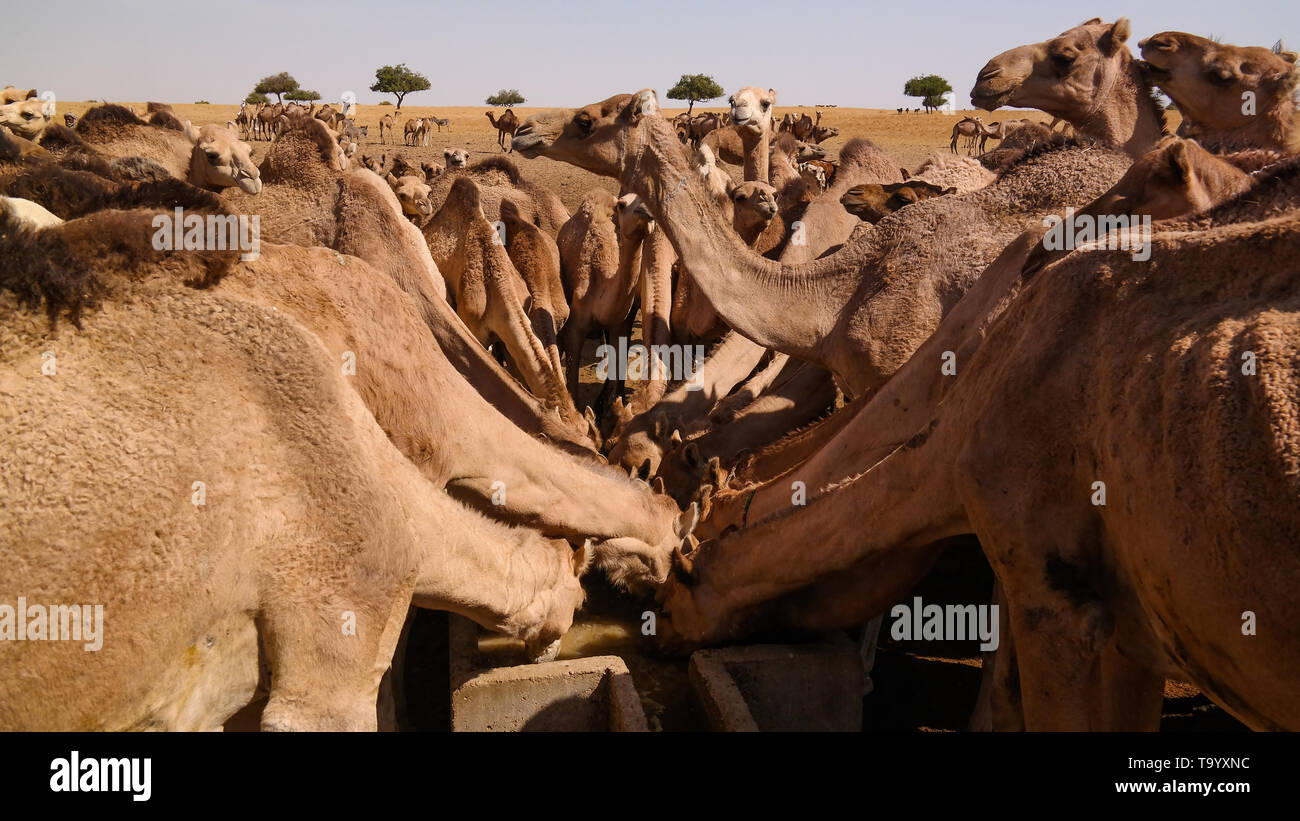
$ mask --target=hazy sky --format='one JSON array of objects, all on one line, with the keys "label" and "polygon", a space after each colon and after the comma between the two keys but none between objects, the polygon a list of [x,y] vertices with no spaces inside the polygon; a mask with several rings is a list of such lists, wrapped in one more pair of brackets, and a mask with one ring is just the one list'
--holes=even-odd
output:
[{"label": "hazy sky", "polygon": [[363,105],[390,98],[369,91],[377,66],[402,62],[430,77],[432,89],[408,97],[408,105],[478,105],[497,88],[518,87],[532,106],[570,106],[649,86],[664,94],[682,73],[710,73],[729,93],[746,84],[777,88],[779,105],[831,104],[882,108],[920,104],[900,94],[906,78],[936,72],[950,81],[963,108],[978,69],[995,53],[1048,38],[1091,17],[1130,16],[1134,28],[1128,45],[1161,30],[1182,30],[1240,45],[1271,45],[1280,38],[1292,48],[1300,46],[1300,0],[1136,0],[1077,3],[1015,0],[895,0],[888,2],[805,0],[643,0],[635,3],[606,0],[455,2],[296,0],[223,0],[203,4],[173,0],[36,1],[5,4],[6,43],[0,54],[0,83],[53,90],[59,99],[237,103],[261,77],[285,70],[329,101],[351,89]]}]

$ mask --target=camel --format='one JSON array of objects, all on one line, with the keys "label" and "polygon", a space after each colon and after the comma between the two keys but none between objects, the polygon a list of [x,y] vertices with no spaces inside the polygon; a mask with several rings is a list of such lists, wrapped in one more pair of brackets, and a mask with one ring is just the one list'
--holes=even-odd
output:
[{"label": "camel", "polygon": [[1300,76],[1295,52],[1252,47],[1244,48],[1216,42],[1181,32],[1162,32],[1139,42],[1146,76],[1174,100],[1184,120],[1179,133],[1196,137],[1203,145],[1218,152],[1255,148],[1291,154],[1300,152],[1300,126],[1297,122],[1295,93]]},{"label": "camel", "polygon": [[7,85],[2,89],[0,89],[0,106],[9,104],[13,102],[19,102],[39,96],[35,88],[25,91],[18,89],[11,85]]},{"label": "camel", "polygon": [[986,168],[975,158],[952,156],[936,152],[920,165],[915,172],[910,173],[903,171],[904,180],[915,180],[928,183],[942,189],[955,188],[960,193],[978,190],[995,181],[997,175]]},{"label": "camel", "polygon": [[[82,642],[5,641],[0,646],[0,725],[9,730],[214,730],[251,700],[269,679],[270,698],[260,720],[263,730],[375,730],[379,680],[389,665],[409,605],[447,609],[524,640],[533,654],[555,646],[584,597],[577,577],[589,563],[589,552],[500,525],[465,510],[428,482],[390,443],[317,338],[296,322],[259,304],[180,283],[205,272],[201,254],[152,255],[135,237],[148,233],[149,213],[105,212],[42,232],[2,229],[5,257],[29,263],[5,269],[5,289],[61,294],[41,285],[42,278],[96,279],[102,307],[82,316],[80,333],[60,335],[55,345],[63,359],[54,392],[10,380],[0,421],[13,470],[1,481],[4,566],[25,568],[19,589],[43,593],[52,602],[93,602],[104,608],[109,636],[149,636],[149,641],[102,640],[91,654]],[[6,372],[26,373],[52,343],[47,322],[6,292],[3,299]],[[126,507],[75,491],[88,468],[136,501]],[[39,446],[60,430],[57,456]],[[130,265],[119,274],[103,261]],[[93,433],[111,423],[112,438]]]},{"label": "camel", "polygon": [[548,340],[540,340],[524,307],[529,297],[527,287],[509,257],[499,234],[483,215],[478,186],[467,176],[458,176],[433,218],[422,227],[429,249],[455,300],[456,312],[475,338],[486,347],[495,339],[504,344],[515,366],[531,391],[550,406],[572,409],[572,400],[547,348]]},{"label": "camel", "polygon": [[[586,196],[578,209],[559,231],[557,239],[560,254],[565,292],[569,295],[570,315],[564,330],[562,347],[567,365],[567,382],[570,392],[576,395],[583,344],[590,332],[598,332],[606,343],[617,347],[619,336],[630,339],[633,319],[631,313],[637,292],[639,269],[630,253],[621,254],[616,216],[617,202],[615,197],[604,189],[593,189]],[[623,380],[616,374],[607,380],[606,387],[612,387],[614,396],[622,396]]]},{"label": "camel", "polygon": [[847,191],[840,200],[847,211],[865,222],[876,223],[889,214],[925,199],[957,193],[956,187],[945,188],[922,180],[913,179],[900,183],[881,184],[877,183],[854,186]]},{"label": "camel", "polygon": [[811,261],[846,243],[859,222],[855,217],[844,210],[840,200],[852,186],[864,184],[888,184],[902,181],[901,172],[884,151],[867,139],[856,138],[847,142],[840,152],[840,159],[834,181],[817,194],[798,217],[803,227],[798,237],[791,237],[782,250],[780,256],[781,262],[790,264]]},{"label": "camel", "polygon": [[[1295,163],[1269,180],[1280,200],[1253,191],[1199,218],[1180,220],[1155,234],[1151,264],[1105,249],[1074,254],[1026,278],[1012,256],[990,269],[935,336],[872,403],[896,420],[871,465],[809,504],[695,552],[666,591],[667,627],[696,637],[731,633],[755,601],[783,596],[783,615],[808,614],[830,597],[861,612],[879,612],[906,592],[935,555],[932,543],[946,535],[977,533],[1008,599],[1027,729],[1156,729],[1164,677],[1188,679],[1232,714],[1257,730],[1300,728],[1293,692],[1300,644],[1290,585],[1300,574],[1289,535],[1299,529],[1296,482],[1285,468],[1300,458],[1290,429],[1296,402],[1291,364],[1300,345],[1296,286],[1285,261],[1300,255],[1300,223],[1295,212]],[[888,407],[935,378],[931,358],[941,346],[967,353],[942,402],[922,401],[904,423]],[[1241,629],[1242,600],[1276,618],[1277,630],[1263,642]],[[1263,353],[1261,371],[1242,372],[1240,349]],[[808,584],[829,571],[844,578],[838,589]],[[1090,502],[1100,480],[1110,485],[1111,505]],[[792,555],[784,547],[794,535],[817,549]],[[1234,500],[1250,499],[1252,517],[1236,516]],[[868,529],[845,528],[844,521],[871,522]]]},{"label": "camel", "polygon": [[983,67],[971,92],[971,102],[977,107],[991,112],[1002,106],[1038,108],[1073,125],[1077,134],[1121,146],[1134,160],[1142,155],[1164,134],[1164,115],[1150,91],[1140,65],[1125,45],[1131,29],[1127,17],[1108,25],[1095,18],[1048,41],[1019,47],[996,56]]},{"label": "camel", "polygon": [[386,181],[397,197],[403,213],[417,223],[432,216],[433,212],[429,199],[429,187],[425,181],[423,176],[405,175],[399,178],[390,172],[386,177]]},{"label": "camel", "polygon": [[558,343],[558,333],[568,321],[569,311],[562,278],[560,254],[556,241],[548,234],[521,217],[518,206],[508,197],[501,200],[500,213],[505,229],[507,254],[526,285],[529,296],[526,309],[534,332],[545,348],[555,373],[564,373]]},{"label": "camel", "polygon": [[765,182],[769,180],[768,166],[776,93],[774,89],[763,90],[757,87],[749,86],[741,89],[729,98],[732,125],[741,141],[744,154],[744,180]]},{"label": "camel", "polygon": [[507,145],[507,137],[513,137],[519,125],[519,121],[512,109],[508,108],[499,118],[494,118],[491,112],[485,112],[486,116],[498,132],[498,145],[507,153],[513,149]]},{"label": "camel", "polygon": [[552,397],[533,397],[495,363],[446,301],[446,283],[421,230],[403,217],[401,206],[391,188],[369,170],[349,169],[324,122],[299,116],[269,150],[260,167],[264,188],[257,203],[227,191],[224,196],[239,210],[260,215],[262,241],[324,247],[362,258],[393,280],[412,299],[443,352],[465,378],[505,416],[529,434],[544,435],[560,445],[585,450],[594,449],[587,421],[568,403],[566,391]]},{"label": "camel", "polygon": [[443,154],[447,169],[459,168],[467,167],[469,154],[467,150],[462,148],[453,148],[449,147],[444,150]]},{"label": "camel", "polygon": [[394,113],[386,113],[380,118],[379,129],[380,143],[385,145],[385,131],[391,137],[395,129],[397,118]]},{"label": "camel", "polygon": [[278,136],[284,124],[281,119],[285,116],[285,107],[279,103],[273,104],[263,104],[259,105],[256,116],[263,139],[270,140]]},{"label": "camel", "polygon": [[515,202],[521,217],[540,228],[554,238],[570,216],[562,201],[550,189],[527,180],[513,160],[503,156],[488,157],[471,165],[464,165],[468,155],[463,149],[448,149],[443,153],[448,162],[447,170],[431,183],[431,202],[436,213],[456,180],[464,175],[474,180],[479,189],[481,206],[488,221],[493,224],[501,219],[500,208],[502,201],[508,197]]},{"label": "camel", "polygon": [[1001,141],[1010,133],[1030,121],[1019,119],[1001,121],[994,123],[981,123],[979,142],[979,153],[985,153],[987,142],[990,138]]},{"label": "camel", "polygon": [[14,224],[21,224],[30,229],[40,229],[63,224],[64,220],[51,212],[39,203],[19,197],[0,196],[0,219],[8,219]]},{"label": "camel", "polygon": [[951,137],[950,148],[951,153],[956,154],[959,139],[964,139],[968,154],[973,154],[977,140],[983,132],[984,126],[981,119],[977,117],[964,117],[953,126]]},{"label": "camel", "polygon": [[31,141],[39,143],[46,128],[55,114],[56,104],[52,101],[44,101],[37,98],[31,98],[0,105],[0,125],[19,136]]}]

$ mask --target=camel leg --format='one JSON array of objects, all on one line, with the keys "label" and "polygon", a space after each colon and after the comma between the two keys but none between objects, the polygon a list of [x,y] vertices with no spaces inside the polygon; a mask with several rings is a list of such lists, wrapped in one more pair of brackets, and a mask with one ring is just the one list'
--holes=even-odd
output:
[{"label": "camel leg", "polygon": [[567,372],[566,384],[571,396],[577,401],[579,385],[579,372],[581,365],[582,350],[586,339],[588,329],[584,318],[579,318],[571,315],[563,330],[563,353],[565,360]]}]

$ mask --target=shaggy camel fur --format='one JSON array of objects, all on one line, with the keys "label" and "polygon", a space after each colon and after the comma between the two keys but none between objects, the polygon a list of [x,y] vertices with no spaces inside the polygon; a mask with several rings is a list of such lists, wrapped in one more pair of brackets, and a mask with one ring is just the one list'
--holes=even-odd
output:
[{"label": "shaggy camel fur", "polygon": [[1217,152],[1257,148],[1291,154],[1300,152],[1300,129],[1296,109],[1296,89],[1300,79],[1296,52],[1250,47],[1244,48],[1216,42],[1181,32],[1162,32],[1139,42],[1147,78],[1174,100],[1183,119],[1179,134],[1195,137],[1202,145]]},{"label": "shaggy camel fur", "polygon": [[[3,566],[26,568],[3,587],[40,594],[44,601],[104,603],[102,647],[88,654],[80,642],[5,641],[0,644],[0,728],[213,730],[255,697],[266,666],[271,697],[262,717],[263,730],[374,730],[376,696],[410,604],[455,610],[486,626],[524,638],[533,652],[556,644],[584,597],[577,576],[587,553],[493,523],[460,507],[430,484],[394,449],[318,339],[292,320],[256,303],[180,284],[205,273],[200,253],[153,255],[138,238],[149,235],[150,213],[105,212],[36,234],[1,228],[5,257],[30,263],[5,272],[5,288],[40,288],[40,278],[95,279],[102,307],[83,317],[83,330],[52,339],[46,319],[20,308],[12,293],[0,294],[6,377],[0,422],[15,467],[0,479]],[[134,502],[121,506],[83,488],[88,474],[110,483]],[[59,352],[57,376],[39,376],[46,349]],[[45,448],[52,430],[60,431],[57,454]]]},{"label": "shaggy camel fur", "polygon": [[[927,345],[873,401],[892,431],[876,439],[879,455],[824,496],[700,551],[682,563],[681,582],[667,590],[668,627],[699,637],[731,632],[749,605],[803,587],[830,571],[844,578],[838,592],[820,584],[785,598],[785,613],[815,610],[829,598],[860,612],[878,612],[907,591],[934,556],[933,542],[947,535],[977,533],[1008,598],[1027,729],[1154,729],[1159,721],[1162,678],[1185,677],[1246,724],[1259,729],[1295,729],[1300,611],[1289,591],[1300,571],[1292,545],[1300,528],[1294,360],[1300,355],[1300,295],[1288,268],[1300,255],[1295,162],[1245,195],[1199,217],[1165,226],[1154,237],[1151,263],[1103,249],[1077,253],[1029,278],[1021,275],[1010,247]],[[921,401],[904,422],[887,408],[923,384],[933,387],[940,344],[966,363],[944,387],[944,401]],[[1242,629],[1241,602],[1270,615],[1275,631],[1263,639]],[[791,554],[784,548],[794,533],[818,549]],[[1109,505],[1098,503],[1098,481],[1109,487]],[[1257,366],[1243,369],[1243,351],[1257,357]],[[846,528],[843,522],[866,520],[867,530]]]}]

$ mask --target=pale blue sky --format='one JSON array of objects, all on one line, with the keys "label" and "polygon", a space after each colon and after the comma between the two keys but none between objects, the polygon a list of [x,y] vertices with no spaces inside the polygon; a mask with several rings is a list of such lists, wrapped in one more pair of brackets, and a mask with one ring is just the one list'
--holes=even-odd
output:
[{"label": "pale blue sky", "polygon": [[329,101],[351,89],[363,105],[385,98],[368,90],[378,66],[402,61],[431,78],[432,89],[407,98],[414,105],[478,105],[499,87],[518,87],[533,106],[576,105],[650,85],[662,95],[681,73],[711,73],[729,93],[746,84],[777,88],[779,105],[832,104],[889,108],[920,103],[900,93],[907,77],[935,72],[949,79],[963,108],[978,69],[994,54],[1017,45],[1046,39],[1095,15],[1109,21],[1126,14],[1133,22],[1132,49],[1139,39],[1162,30],[1182,30],[1241,45],[1271,45],[1281,37],[1292,49],[1300,45],[1300,0],[1164,0],[1028,3],[1023,0],[908,0],[889,2],[666,0],[625,3],[613,0],[455,2],[296,0],[223,0],[201,4],[174,0],[36,1],[5,4],[6,46],[0,53],[0,83],[53,90],[61,100],[85,99],[238,102],[262,76],[285,70]]}]

